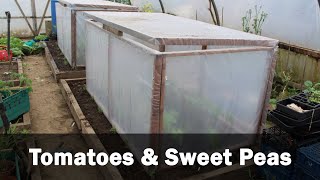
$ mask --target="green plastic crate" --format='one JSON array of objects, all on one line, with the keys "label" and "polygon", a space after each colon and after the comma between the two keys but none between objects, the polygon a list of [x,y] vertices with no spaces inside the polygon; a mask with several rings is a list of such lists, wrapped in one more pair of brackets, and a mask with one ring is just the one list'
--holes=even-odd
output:
[{"label": "green plastic crate", "polygon": [[[19,90],[13,90],[13,95],[9,96],[8,92],[2,91],[0,91],[0,93],[4,95],[3,102],[6,109],[6,114],[8,118],[9,121],[12,121],[16,119],[25,113],[29,112],[30,108],[29,93],[28,95],[29,90],[27,89],[23,89]],[[3,122],[1,116],[0,119],[0,127],[3,127]]]}]

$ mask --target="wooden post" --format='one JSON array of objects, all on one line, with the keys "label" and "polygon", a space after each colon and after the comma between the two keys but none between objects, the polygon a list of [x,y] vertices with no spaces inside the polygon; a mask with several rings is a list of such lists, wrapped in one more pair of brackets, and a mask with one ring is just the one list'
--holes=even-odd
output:
[{"label": "wooden post", "polygon": [[71,64],[73,69],[76,69],[76,42],[77,44],[76,39],[76,33],[77,29],[76,24],[76,12],[77,14],[76,10],[71,10]]}]

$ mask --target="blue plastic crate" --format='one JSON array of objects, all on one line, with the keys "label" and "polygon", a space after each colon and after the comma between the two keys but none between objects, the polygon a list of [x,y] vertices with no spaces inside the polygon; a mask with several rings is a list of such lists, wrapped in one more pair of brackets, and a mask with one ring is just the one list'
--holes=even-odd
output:
[{"label": "blue plastic crate", "polygon": [[[263,144],[262,145],[261,151],[265,154],[267,155],[268,154],[271,152],[274,152],[280,154],[286,151],[281,151],[274,148],[271,145]],[[270,168],[276,168],[280,170],[280,171],[284,171],[284,173],[288,174],[292,174],[294,171],[294,165],[292,162],[291,165],[287,166],[280,166],[282,165],[276,166],[270,166]],[[294,157],[294,154],[290,153],[292,157],[293,155]]]},{"label": "blue plastic crate", "polygon": [[304,168],[302,168],[298,165],[296,163],[295,167],[294,180],[318,180],[318,178],[316,178],[310,175],[308,171],[304,170]]},{"label": "blue plastic crate", "polygon": [[303,170],[307,172],[312,176],[318,179],[320,179],[320,143],[319,143],[298,149],[297,154],[296,164],[300,167],[304,169]]},{"label": "blue plastic crate", "polygon": [[293,180],[294,176],[294,168],[292,168],[292,171],[285,171],[280,168],[278,167],[280,166],[261,166],[263,167],[259,167],[258,172],[259,170],[259,174],[263,176],[265,180]]}]

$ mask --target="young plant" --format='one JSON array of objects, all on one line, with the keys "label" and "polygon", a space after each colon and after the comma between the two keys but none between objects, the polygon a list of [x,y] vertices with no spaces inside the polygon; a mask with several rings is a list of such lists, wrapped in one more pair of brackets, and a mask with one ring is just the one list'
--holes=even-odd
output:
[{"label": "young plant", "polygon": [[252,15],[253,11],[250,9],[247,11],[245,16],[243,17],[242,18],[242,27],[244,32],[253,33],[257,35],[261,35],[262,31],[262,27],[268,15],[269,14],[265,13],[262,9],[262,7],[261,5],[259,9],[256,4],[254,13],[255,12],[254,16]]},{"label": "young plant", "polygon": [[142,8],[142,11],[145,12],[149,13],[153,13],[154,11],[152,4],[148,2],[149,3],[144,4]]},{"label": "young plant", "polygon": [[320,83],[313,84],[311,81],[306,81],[304,84],[306,88],[304,92],[308,93],[309,95],[309,101],[316,102],[316,103],[320,103]]},{"label": "young plant", "polygon": [[48,36],[44,35],[39,35],[34,38],[36,41],[44,41],[48,39]]},{"label": "young plant", "polygon": [[28,91],[32,91],[32,80],[28,78],[25,74],[15,73],[11,73],[11,78],[14,79],[19,79],[19,85],[20,87],[25,86],[30,90]]},{"label": "young plant", "polygon": [[116,128],[112,127],[113,128],[110,128],[109,132],[112,134],[117,134],[117,132]]}]

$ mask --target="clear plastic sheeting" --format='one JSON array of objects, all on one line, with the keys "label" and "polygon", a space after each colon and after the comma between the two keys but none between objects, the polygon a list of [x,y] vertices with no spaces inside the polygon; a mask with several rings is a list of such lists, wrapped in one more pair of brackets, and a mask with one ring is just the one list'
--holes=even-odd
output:
[{"label": "clear plastic sheeting", "polygon": [[[17,5],[14,0],[1,0],[0,4],[0,36],[6,36],[7,34],[7,20],[5,15],[5,11],[10,11],[12,17],[11,22],[11,33],[13,36],[22,37],[29,37],[33,36],[32,32],[30,29]],[[47,0],[35,0],[35,6],[36,18],[33,17],[33,12],[31,4],[31,0],[18,0],[18,2],[25,15],[31,26],[34,30],[34,21],[36,20],[37,27],[36,28],[38,29],[40,25],[40,22],[46,6]],[[45,21],[50,19],[51,14],[50,3],[46,13],[44,21]],[[45,23],[43,21],[43,23],[41,27],[40,33],[44,33],[45,31]]]},{"label": "clear plastic sheeting", "polygon": [[259,115],[263,109],[261,107],[264,98],[265,88],[268,77],[268,68],[271,62],[271,56],[270,52],[264,51],[251,51],[247,52],[231,53],[193,56],[179,57],[167,57],[166,72],[165,101],[164,124],[164,133],[207,134],[211,133],[220,134],[243,134],[252,134],[257,133]]},{"label": "clear plastic sheeting", "polygon": [[[169,145],[186,148],[185,143],[188,139],[179,135],[190,135],[201,134],[197,140],[201,142],[211,142],[210,146],[201,146],[201,150],[213,151],[240,145],[245,146],[252,144],[252,140],[246,137],[216,144],[208,135],[224,134],[253,135],[259,134],[266,118],[267,104],[271,90],[277,45],[278,41],[272,39],[241,32],[188,19],[160,13],[84,12],[85,16],[93,20],[87,20],[87,36],[86,57],[87,89],[112,124],[125,140],[138,159],[140,158],[145,147],[153,147],[160,151]],[[131,134],[151,134],[138,139],[132,138]],[[173,135],[171,137],[159,136],[165,134]]]},{"label": "clear plastic sheeting", "polygon": [[87,44],[87,51],[85,59],[87,59],[86,69],[87,69],[86,77],[87,81],[86,86],[87,84],[87,90],[96,101],[99,106],[104,112],[108,117],[109,113],[109,109],[108,102],[109,98],[108,89],[108,71],[109,67],[108,58],[109,54],[108,50],[109,44],[109,35],[102,29],[97,27],[92,21],[86,24],[87,28],[86,35],[88,37]]},{"label": "clear plastic sheeting", "polygon": [[311,49],[320,51],[320,6],[317,0],[310,0],[306,1],[296,0],[247,0],[216,0],[216,3],[219,8],[219,13],[221,17],[222,6],[224,8],[223,19],[223,26],[235,29],[242,30],[242,21],[241,19],[250,8],[254,11],[256,5],[259,9],[260,5],[263,11],[267,13],[268,15],[262,29],[262,35],[273,38],[278,39],[283,42]]},{"label": "clear plastic sheeting", "polygon": [[[123,4],[106,1],[100,0],[60,0],[59,3],[56,3],[57,19],[57,24],[58,44],[61,50],[70,64],[75,68],[77,66],[85,66],[85,51],[86,41],[87,41],[85,36],[86,28],[85,24],[86,18],[82,16],[83,12],[88,11],[135,11],[139,10],[135,7]],[[75,16],[71,16],[73,12]],[[74,37],[75,39],[71,39]]]},{"label": "clear plastic sheeting", "polygon": [[97,103],[111,122],[117,129],[119,133],[126,133],[130,134],[141,133],[149,133],[150,125],[152,91],[153,73],[153,69],[155,56],[153,55],[147,54],[143,51],[129,45],[117,38],[113,37],[97,23],[87,21],[88,32],[87,30],[88,43],[86,47],[86,54],[87,88],[88,92],[92,95]]},{"label": "clear plastic sheeting", "polygon": [[[118,132],[125,134],[136,133],[146,133],[155,134],[159,133],[212,134],[250,134],[259,133],[263,119],[263,114],[267,108],[265,103],[268,99],[268,91],[270,91],[275,60],[274,56],[277,46],[276,40],[237,31],[184,18],[158,13],[144,13],[84,12],[86,16],[96,22],[87,21],[88,27],[88,44],[86,48],[87,75],[88,89],[112,124],[117,128]],[[123,31],[120,35],[114,31]],[[109,32],[110,27],[114,32]],[[103,37],[100,41],[97,37]],[[166,22],[165,27],[162,22]]]},{"label": "clear plastic sheeting", "polygon": [[[318,0],[309,0],[307,1],[297,0],[237,0],[215,0],[216,5],[220,21],[223,26],[242,31],[242,19],[246,14],[247,11],[251,9],[254,17],[255,5],[259,8],[261,7],[263,11],[267,13],[268,15],[262,27],[262,35],[271,38],[278,39],[282,42],[319,51],[320,49],[320,8]],[[212,24],[213,22],[209,9],[210,5],[208,0],[187,0],[183,1],[177,0],[162,0],[165,12],[179,16],[194,19]],[[154,12],[162,12],[159,0],[131,0],[132,4],[139,7],[142,10],[145,5],[150,3],[152,5]]]}]

